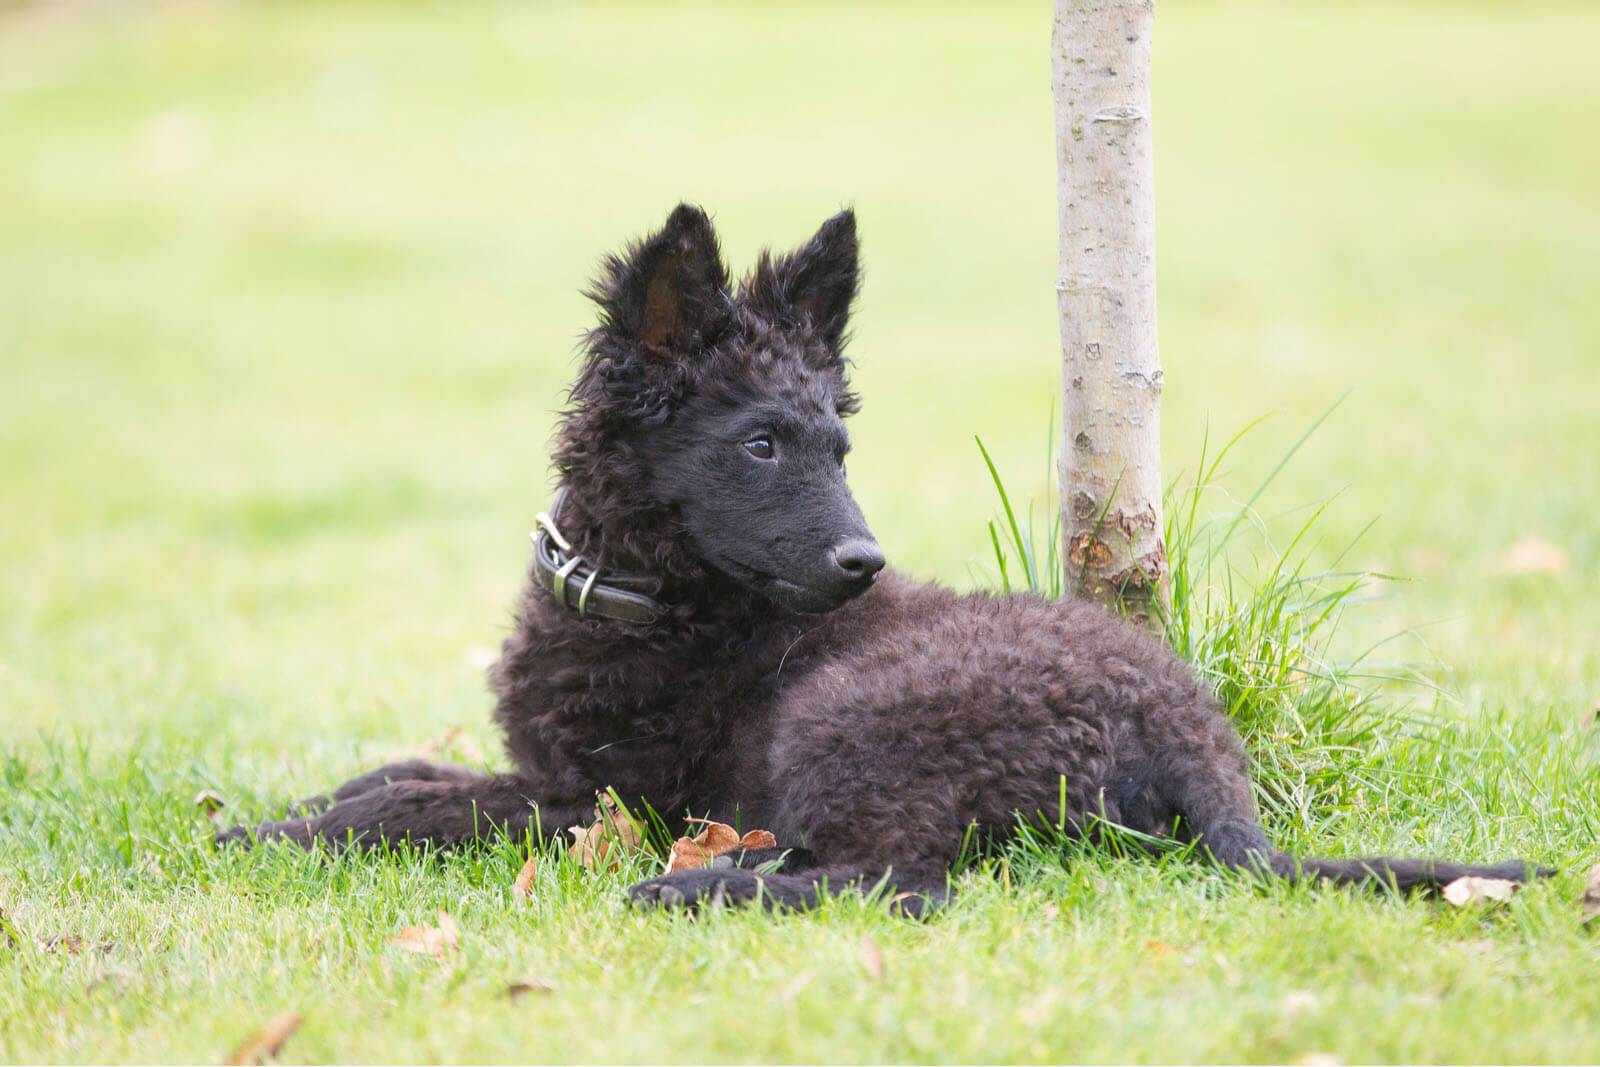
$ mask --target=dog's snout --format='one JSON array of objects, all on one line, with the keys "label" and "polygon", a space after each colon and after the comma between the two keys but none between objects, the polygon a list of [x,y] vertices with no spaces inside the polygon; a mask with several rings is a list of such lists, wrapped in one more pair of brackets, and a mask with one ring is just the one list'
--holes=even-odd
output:
[{"label": "dog's snout", "polygon": [[835,547],[833,554],[834,563],[846,579],[858,582],[870,581],[885,565],[885,556],[875,541],[864,539],[851,539]]}]

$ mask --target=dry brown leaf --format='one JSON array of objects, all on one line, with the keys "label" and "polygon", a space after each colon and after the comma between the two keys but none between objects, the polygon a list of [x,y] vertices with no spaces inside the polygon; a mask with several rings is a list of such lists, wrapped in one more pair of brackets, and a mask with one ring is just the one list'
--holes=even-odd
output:
[{"label": "dry brown leaf", "polygon": [[714,856],[722,854],[739,846],[741,839],[737,831],[727,824],[704,819],[686,819],[687,822],[703,824],[703,829],[693,837],[693,842]]},{"label": "dry brown leaf", "polygon": [[412,926],[404,928],[388,940],[404,951],[431,956],[436,959],[443,959],[447,952],[458,948],[460,943],[459,927],[447,912],[440,910],[438,914],[438,926]]},{"label": "dry brown leaf", "polygon": [[570,827],[568,831],[575,839],[570,853],[574,860],[590,871],[617,870],[626,854],[639,851],[643,843],[643,825],[623,809],[610,793],[600,793],[595,811],[595,822],[588,827],[578,826]]},{"label": "dry brown leaf", "polygon": [[440,930],[449,948],[458,948],[460,943],[460,933],[459,928],[452,916],[446,911],[440,910],[437,914]]},{"label": "dry brown leaf", "polygon": [[1463,907],[1470,904],[1509,901],[1519,887],[1518,883],[1507,880],[1465,876],[1451,882],[1443,888],[1442,895],[1447,902],[1457,907]]},{"label": "dry brown leaf", "polygon": [[116,948],[116,943],[112,941],[104,941],[92,944],[78,934],[59,934],[45,937],[37,942],[38,947],[43,951],[50,954],[59,954],[77,957],[87,952],[99,955],[108,954]]},{"label": "dry brown leaf", "polygon": [[225,801],[219,794],[211,790],[201,790],[194,799],[194,806],[208,817],[218,814],[225,806]]},{"label": "dry brown leaf", "polygon": [[568,832],[575,837],[570,856],[589,871],[617,870],[628,851],[637,849],[642,841],[637,829],[631,822],[608,827],[605,822],[597,822],[588,827],[571,827]]},{"label": "dry brown leaf", "polygon": [[875,940],[868,936],[864,936],[858,946],[858,957],[863,968],[870,980],[874,982],[882,982],[885,976],[885,964],[881,949]]},{"label": "dry brown leaf", "polygon": [[232,1051],[225,1062],[232,1065],[250,1065],[262,1063],[277,1056],[287,1041],[302,1023],[302,1016],[295,1012],[285,1012],[273,1018],[256,1033],[249,1037]]},{"label": "dry brown leaf", "polygon": [[549,994],[554,992],[555,988],[554,984],[546,979],[538,978],[530,978],[510,982],[506,988],[505,994],[509,999],[516,1000],[530,994]]},{"label": "dry brown leaf", "polygon": [[597,822],[587,827],[579,826],[568,827],[568,832],[574,839],[570,852],[571,858],[586,869],[593,871],[616,870],[620,864],[621,851],[612,856],[610,835],[604,823]]},{"label": "dry brown leaf", "polygon": [[1173,951],[1171,945],[1159,939],[1148,939],[1145,944],[1145,949],[1154,955],[1161,956],[1169,955]]},{"label": "dry brown leaf", "polygon": [[672,845],[664,874],[669,874],[684,870],[696,869],[706,866],[714,857],[690,838],[683,837],[676,840]]},{"label": "dry brown leaf", "polygon": [[777,848],[777,841],[775,836],[771,831],[762,829],[748,831],[739,841],[738,846],[746,850]]},{"label": "dry brown leaf", "polygon": [[437,928],[421,926],[407,926],[389,938],[389,942],[404,951],[425,955],[442,957],[444,953],[444,940]]},{"label": "dry brown leaf", "polygon": [[776,836],[764,829],[751,830],[741,837],[734,828],[726,824],[705,819],[688,819],[692,823],[700,823],[704,826],[693,838],[681,837],[672,844],[665,873],[704,867],[713,859],[737,848],[750,849],[777,848]]},{"label": "dry brown leaf", "polygon": [[1564,575],[1571,567],[1570,557],[1566,550],[1536,535],[1528,535],[1519,539],[1506,549],[1500,558],[1499,569],[1501,573],[1509,575]]},{"label": "dry brown leaf", "polygon": [[1582,899],[1583,907],[1583,922],[1587,924],[1600,917],[1600,863],[1598,863],[1588,872],[1585,891]]},{"label": "dry brown leaf", "polygon": [[37,941],[38,947],[43,951],[50,954],[62,954],[70,956],[77,956],[81,954],[85,947],[84,939],[79,935],[71,934],[51,935]]},{"label": "dry brown leaf", "polygon": [[538,866],[537,855],[530,855],[516,876],[513,885],[513,892],[516,899],[520,901],[528,901],[531,897],[532,885],[537,875]]}]

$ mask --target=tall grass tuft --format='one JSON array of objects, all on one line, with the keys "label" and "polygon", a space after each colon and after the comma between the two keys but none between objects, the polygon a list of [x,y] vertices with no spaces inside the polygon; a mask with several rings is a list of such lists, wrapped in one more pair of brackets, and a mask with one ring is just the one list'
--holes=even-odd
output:
[{"label": "tall grass tuft", "polygon": [[[1166,642],[1206,679],[1246,740],[1263,815],[1279,833],[1319,833],[1370,794],[1387,749],[1432,725],[1411,699],[1428,685],[1414,665],[1376,662],[1373,648],[1344,658],[1334,654],[1335,637],[1345,613],[1389,577],[1341,566],[1354,541],[1325,566],[1314,565],[1311,536],[1331,501],[1316,507],[1282,539],[1255,509],[1263,494],[1329,414],[1329,408],[1289,448],[1240,505],[1217,482],[1223,463],[1260,420],[1248,425],[1212,455],[1208,436],[1193,477],[1175,479],[1164,494],[1165,538],[1169,561],[1169,599],[1160,616]],[[977,444],[999,497],[1000,513],[987,524],[996,570],[992,582],[1001,589],[1060,598],[1064,585],[1053,461],[1040,524],[1032,506],[1019,510],[981,439]]]}]

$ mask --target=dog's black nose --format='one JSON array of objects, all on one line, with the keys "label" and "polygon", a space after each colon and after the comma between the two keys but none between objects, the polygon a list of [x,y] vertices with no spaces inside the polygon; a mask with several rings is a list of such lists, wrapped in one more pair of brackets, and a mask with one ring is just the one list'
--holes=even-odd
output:
[{"label": "dog's black nose", "polygon": [[863,583],[873,578],[885,565],[885,557],[876,542],[863,539],[851,539],[834,548],[834,562],[847,579]]}]

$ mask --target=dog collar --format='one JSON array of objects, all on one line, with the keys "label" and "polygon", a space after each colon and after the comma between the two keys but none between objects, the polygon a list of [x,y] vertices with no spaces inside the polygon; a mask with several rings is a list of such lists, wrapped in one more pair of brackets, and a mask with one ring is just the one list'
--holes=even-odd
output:
[{"label": "dog collar", "polygon": [[538,513],[530,536],[534,546],[534,575],[539,584],[549,591],[563,608],[574,611],[582,618],[598,618],[644,626],[652,625],[668,614],[667,608],[650,594],[660,589],[660,581],[652,576],[605,571],[578,555],[557,526],[567,490],[564,486],[554,497],[549,511]]}]

